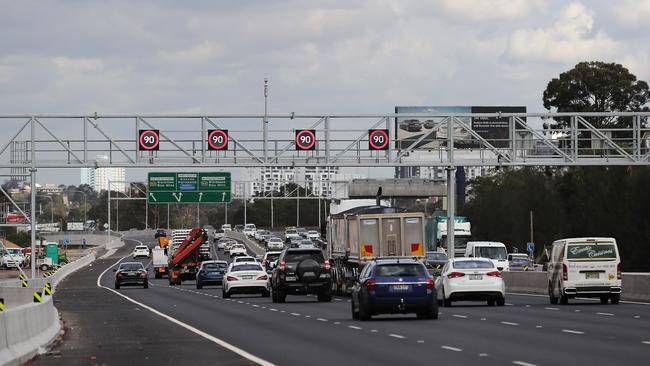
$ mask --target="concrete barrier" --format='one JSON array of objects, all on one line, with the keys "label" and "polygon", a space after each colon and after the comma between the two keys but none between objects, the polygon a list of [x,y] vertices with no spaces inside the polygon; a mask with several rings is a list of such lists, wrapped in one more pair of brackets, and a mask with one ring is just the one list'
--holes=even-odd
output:
[{"label": "concrete barrier", "polygon": [[[506,284],[506,291],[513,293],[523,293],[543,295],[548,294],[548,285],[547,272],[534,272],[503,272],[502,275]],[[627,301],[650,302],[650,273],[622,273],[622,284],[623,290],[620,300]]]}]

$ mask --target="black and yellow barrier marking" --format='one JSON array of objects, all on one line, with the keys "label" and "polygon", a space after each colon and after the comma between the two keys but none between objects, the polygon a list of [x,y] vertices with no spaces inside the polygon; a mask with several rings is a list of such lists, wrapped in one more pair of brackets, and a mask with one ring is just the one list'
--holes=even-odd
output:
[{"label": "black and yellow barrier marking", "polygon": [[43,291],[44,295],[52,296],[52,289],[49,283],[46,283],[46,284]]},{"label": "black and yellow barrier marking", "polygon": [[3,312],[5,307],[4,302],[4,298],[0,298],[0,312]]},{"label": "black and yellow barrier marking", "polygon": [[27,278],[22,274],[21,274],[17,277],[21,280],[25,280]]},{"label": "black and yellow barrier marking", "polygon": [[21,287],[26,288],[28,287],[28,283],[27,281],[23,279],[21,285]]},{"label": "black and yellow barrier marking", "polygon": [[43,300],[42,299],[41,293],[37,291],[36,290],[33,294],[33,302],[36,303],[42,303]]}]

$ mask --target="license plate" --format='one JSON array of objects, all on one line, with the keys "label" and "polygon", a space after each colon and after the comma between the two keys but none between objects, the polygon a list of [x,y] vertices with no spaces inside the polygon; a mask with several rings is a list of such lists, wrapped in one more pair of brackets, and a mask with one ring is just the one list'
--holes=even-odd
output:
[{"label": "license plate", "polygon": [[395,291],[408,291],[410,287],[409,285],[392,285],[392,290]]},{"label": "license plate", "polygon": [[253,276],[242,276],[242,279],[247,280],[249,280],[253,278]]},{"label": "license plate", "polygon": [[135,272],[127,272],[128,277],[129,276],[134,276],[138,274]]},{"label": "license plate", "polygon": [[284,278],[286,279],[284,280],[289,281],[296,281],[296,277],[292,276],[288,276]]},{"label": "license plate", "polygon": [[467,277],[469,277],[469,280],[482,280],[482,275],[480,274],[471,274]]},{"label": "license plate", "polygon": [[586,279],[599,279],[599,273],[597,272],[587,272],[586,275]]}]

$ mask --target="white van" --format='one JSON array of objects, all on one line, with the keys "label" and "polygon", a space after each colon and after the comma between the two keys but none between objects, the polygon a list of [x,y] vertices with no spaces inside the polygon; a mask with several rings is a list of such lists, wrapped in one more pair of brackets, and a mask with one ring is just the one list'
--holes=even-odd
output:
[{"label": "white van", "polygon": [[495,266],[500,271],[509,271],[509,264],[507,256],[506,245],[500,242],[478,241],[471,241],[467,243],[464,257],[479,257],[491,259]]},{"label": "white van", "polygon": [[582,297],[600,297],[601,303],[606,304],[609,299],[613,305],[619,303],[622,290],[621,281],[621,263],[617,244],[615,238],[571,238],[558,240],[554,242],[548,266],[548,291],[551,304],[567,304],[569,298]]}]

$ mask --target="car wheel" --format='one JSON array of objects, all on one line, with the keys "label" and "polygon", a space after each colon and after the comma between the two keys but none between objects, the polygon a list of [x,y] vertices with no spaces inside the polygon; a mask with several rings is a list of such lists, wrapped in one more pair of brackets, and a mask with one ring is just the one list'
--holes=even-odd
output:
[{"label": "car wheel", "polygon": [[280,303],[284,303],[286,302],[286,298],[287,294],[280,290],[279,290],[277,292],[277,302]]},{"label": "car wheel", "polygon": [[120,289],[120,284],[119,282],[115,282],[114,288],[116,289]]},{"label": "car wheel", "polygon": [[277,294],[277,290],[276,290],[272,288],[271,291],[271,295],[272,301],[273,303],[277,303],[278,301]]},{"label": "car wheel", "polygon": [[331,291],[327,291],[327,290],[318,294],[317,297],[319,302],[331,302],[332,300],[332,296]]},{"label": "car wheel", "polygon": [[149,286],[148,285],[148,281],[145,281],[143,285],[143,288],[147,289]]},{"label": "car wheel", "polygon": [[494,306],[495,304],[495,300],[493,299],[488,299],[487,301],[487,305],[490,306]]},{"label": "car wheel", "polygon": [[197,289],[202,289],[203,286],[201,282],[199,281],[197,281],[196,286]]},{"label": "car wheel", "polygon": [[499,296],[496,300],[497,307],[498,306],[504,306],[505,304],[505,298],[503,296]]},{"label": "car wheel", "polygon": [[368,308],[366,304],[365,306],[361,301],[358,306],[359,319],[363,321],[366,321],[371,320],[371,316],[372,317]]},{"label": "car wheel", "polygon": [[611,304],[619,304],[620,300],[620,294],[614,294],[610,296]]},{"label": "car wheel", "polygon": [[265,289],[263,290],[262,291],[261,296],[264,297],[269,297],[270,295],[270,291]]},{"label": "car wheel", "polygon": [[452,305],[451,299],[447,299],[446,296],[444,289],[444,287],[442,291],[443,305],[445,307],[451,307]]},{"label": "car wheel", "polygon": [[561,305],[567,305],[568,303],[568,296],[567,296],[563,294],[560,295],[560,299],[559,301]]},{"label": "car wheel", "polygon": [[[44,264],[45,265],[41,265],[40,267],[41,271],[46,271],[48,270],[48,266]],[[8,269],[8,266],[7,267]]]},{"label": "car wheel", "polygon": [[557,304],[559,299],[555,295],[552,287],[550,283],[549,284],[548,291],[550,304],[555,305]]},{"label": "car wheel", "polygon": [[600,299],[600,303],[603,304],[607,304],[609,299],[609,297],[607,296],[601,296]]}]

